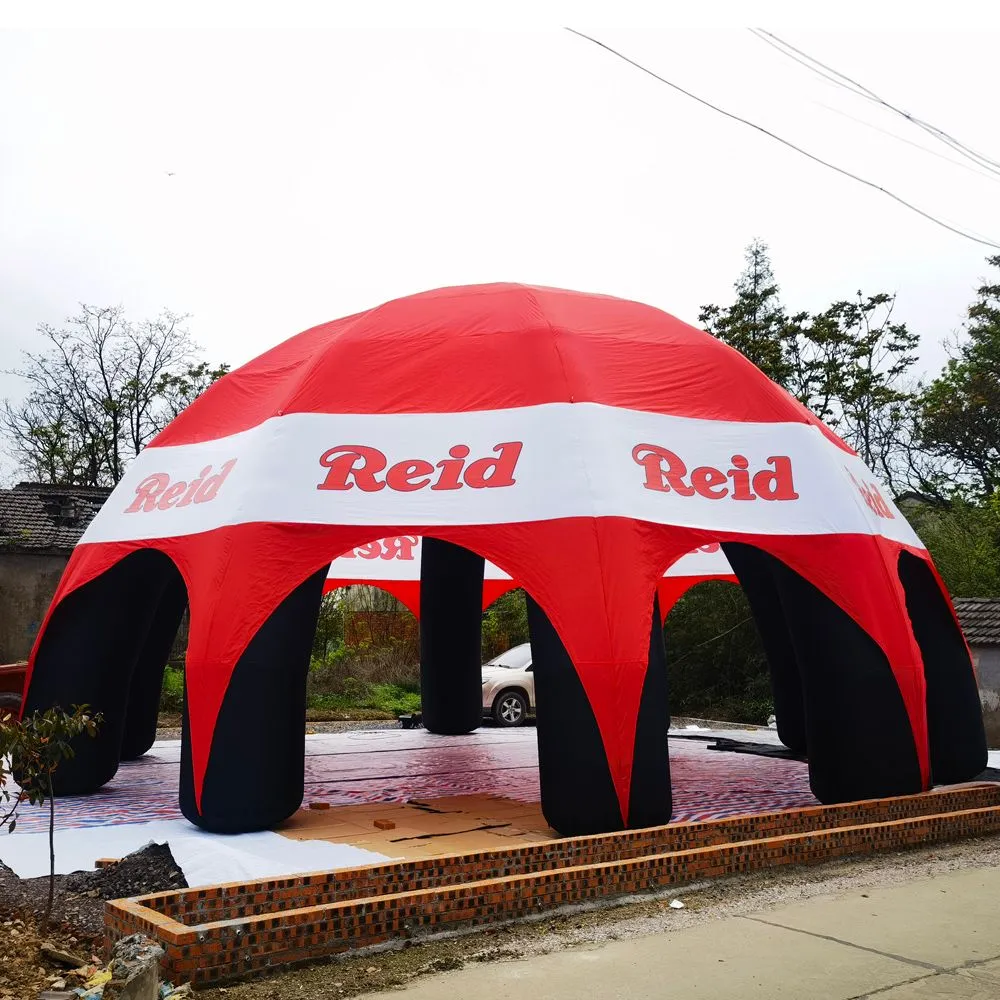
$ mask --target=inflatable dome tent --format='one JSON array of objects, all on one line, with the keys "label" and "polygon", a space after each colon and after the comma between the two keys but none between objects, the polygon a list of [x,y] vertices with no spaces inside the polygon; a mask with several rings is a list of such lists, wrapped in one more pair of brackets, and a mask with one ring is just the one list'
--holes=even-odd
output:
[{"label": "inflatable dome tent", "polygon": [[660,824],[671,816],[668,685],[656,593],[666,570],[697,547],[719,543],[749,600],[770,666],[779,733],[786,744],[807,754],[812,790],[823,803],[908,793],[975,777],[986,765],[985,741],[971,657],[932,562],[913,531],[856,455],[815,417],[737,352],[655,308],[608,297],[513,285],[437,289],[302,332],[222,379],[170,424],[135,460],[73,553],[33,650],[25,711],[83,702],[105,713],[105,724],[57,773],[58,794],[92,793],[152,744],[162,669],[186,603],[190,611],[179,801],[186,817],[209,831],[236,832],[272,827],[298,809],[303,796],[305,679],[318,607],[331,560],[380,538],[422,537],[419,602],[423,718],[434,733],[465,734],[480,725],[480,633],[485,559],[525,587],[534,663],[542,808],[552,827],[566,835]]}]

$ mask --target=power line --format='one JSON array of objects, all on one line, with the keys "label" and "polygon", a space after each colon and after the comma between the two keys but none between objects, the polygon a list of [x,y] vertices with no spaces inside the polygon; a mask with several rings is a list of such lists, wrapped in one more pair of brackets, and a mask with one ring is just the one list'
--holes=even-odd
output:
[{"label": "power line", "polygon": [[832,113],[839,115],[914,148],[959,168],[976,174],[994,182],[1000,181],[1000,173],[994,171],[989,173],[978,165],[962,162],[930,147],[906,138],[893,131],[881,127],[864,119],[850,114],[838,108],[816,101],[816,105]]},{"label": "power line", "polygon": [[850,91],[855,94],[868,100],[875,100],[877,98],[860,85],[848,81],[833,70],[826,72],[806,60],[809,57],[800,58],[779,45],[776,38],[762,29],[751,28],[747,29],[759,39],[777,50],[787,57],[834,84]]},{"label": "power line", "polygon": [[676,84],[603,42],[567,26],[566,30],[596,45],[676,91],[723,116],[757,131],[815,162],[885,195],[904,207],[912,211],[938,226],[978,244],[1000,250],[1000,244],[991,240],[980,238],[965,230],[950,224],[909,202],[888,189],[825,160],[765,128],[720,107]]},{"label": "power line", "polygon": [[897,114],[967,158],[995,173],[1000,173],[1000,163],[971,148],[943,130],[892,104],[869,88],[764,29],[751,29],[751,33],[784,55],[813,72],[856,95],[871,101]]}]

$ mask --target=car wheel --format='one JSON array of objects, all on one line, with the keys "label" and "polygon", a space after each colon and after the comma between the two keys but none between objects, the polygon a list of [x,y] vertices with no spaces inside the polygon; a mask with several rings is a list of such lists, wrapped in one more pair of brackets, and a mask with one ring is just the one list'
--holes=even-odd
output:
[{"label": "car wheel", "polygon": [[497,725],[503,727],[514,727],[523,725],[527,715],[527,701],[525,696],[521,691],[513,690],[502,691],[493,703],[492,714]]},{"label": "car wheel", "polygon": [[15,693],[9,692],[0,692],[0,722],[7,718],[16,719],[20,712],[22,701],[21,696]]}]

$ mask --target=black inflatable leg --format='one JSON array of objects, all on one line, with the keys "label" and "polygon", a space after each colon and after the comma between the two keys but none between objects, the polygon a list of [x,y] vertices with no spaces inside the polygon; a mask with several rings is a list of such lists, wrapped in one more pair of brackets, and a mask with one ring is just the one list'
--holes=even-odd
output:
[{"label": "black inflatable leg", "polygon": [[121,761],[135,760],[148,752],[155,741],[160,699],[165,668],[185,610],[187,601],[186,588],[178,572],[164,589],[161,599],[134,668],[129,693],[121,750]]},{"label": "black inflatable leg", "polygon": [[422,546],[420,609],[421,709],[423,727],[434,734],[457,735],[470,733],[483,723],[481,642],[484,558],[462,547],[432,538],[424,538]]},{"label": "black inflatable leg", "polygon": [[633,829],[669,823],[672,812],[672,797],[668,742],[670,719],[668,680],[664,642],[658,603],[654,598],[648,665],[642,693],[636,731],[633,764],[630,787],[628,827]]},{"label": "black inflatable leg", "polygon": [[768,663],[778,736],[786,747],[802,754],[807,752],[805,711],[799,666],[774,577],[774,568],[779,562],[768,554],[751,546],[737,543],[724,543],[723,550],[746,595]]},{"label": "black inflatable leg", "polygon": [[542,811],[548,823],[563,836],[571,836],[619,830],[625,826],[596,719],[576,670],[558,635],[542,610],[528,594],[526,600],[535,687],[539,773]]},{"label": "black inflatable leg", "polygon": [[935,578],[925,561],[904,551],[899,558],[898,569],[914,634],[922,655],[924,669],[931,772],[934,784],[951,784],[971,780],[986,768],[988,759],[987,744],[977,683],[969,654],[958,627]]},{"label": "black inflatable leg", "polygon": [[152,550],[141,550],[126,557],[99,577],[67,596],[54,611],[39,647],[24,710],[26,714],[58,705],[67,710],[82,703],[105,716],[95,739],[83,735],[74,744],[75,756],[61,763],[54,776],[56,795],[90,794],[114,777],[119,763],[131,677],[167,580],[178,571],[166,556]]},{"label": "black inflatable leg", "polygon": [[774,572],[786,619],[801,670],[807,729],[807,749],[811,788],[821,803],[833,803],[916,793],[923,789],[913,733],[903,699],[887,658],[875,641],[846,613],[809,582],[779,562]]},{"label": "black inflatable leg", "polygon": [[240,833],[270,829],[293,814],[301,806],[304,790],[306,679],[326,573],[325,567],[292,591],[261,626],[237,662],[216,723],[199,813],[195,801],[186,690],[182,740],[180,804],[183,815],[198,827],[217,833]]}]

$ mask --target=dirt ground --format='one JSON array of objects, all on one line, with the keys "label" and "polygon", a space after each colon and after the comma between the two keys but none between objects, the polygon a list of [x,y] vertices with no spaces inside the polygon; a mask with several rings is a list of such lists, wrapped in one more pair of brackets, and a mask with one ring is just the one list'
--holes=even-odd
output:
[{"label": "dirt ground", "polygon": [[50,943],[77,956],[90,972],[100,968],[104,928],[104,901],[187,885],[167,846],[152,845],[105,869],[57,876],[52,926],[46,931],[40,927],[48,894],[48,878],[21,879],[0,862],[0,1000],[20,1000],[36,996],[38,991],[60,981],[71,987],[81,985],[86,979],[72,973],[69,966],[46,957],[41,950],[42,943]]},{"label": "dirt ground", "polygon": [[37,996],[39,991],[57,986],[61,981],[68,985],[80,987],[86,980],[81,973],[72,974],[66,965],[52,961],[40,952],[43,941],[75,955],[90,966],[81,971],[88,976],[100,968],[100,940],[81,938],[62,929],[54,928],[47,932],[42,931],[37,921],[30,919],[8,918],[0,920],[0,1000],[23,1000]]},{"label": "dirt ground", "polygon": [[[410,943],[397,948],[343,958],[262,979],[224,986],[198,994],[206,1000],[335,1000],[402,986],[418,977],[458,968],[470,962],[505,962],[564,949],[592,947],[606,941],[671,931],[728,916],[747,915],[777,904],[859,888],[890,885],[962,869],[1000,866],[1000,836],[819,866],[763,872],[683,887],[664,893],[628,897],[609,906],[571,909],[522,922],[462,935]],[[670,901],[680,899],[685,907],[671,908]]]}]

